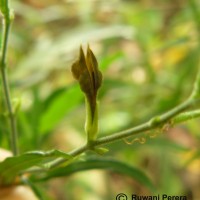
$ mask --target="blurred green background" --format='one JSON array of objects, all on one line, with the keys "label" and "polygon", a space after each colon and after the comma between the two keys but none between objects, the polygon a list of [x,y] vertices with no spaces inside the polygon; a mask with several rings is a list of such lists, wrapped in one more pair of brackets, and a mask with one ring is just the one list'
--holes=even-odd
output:
[{"label": "blurred green background", "polygon": [[[99,94],[100,109],[99,113],[100,135],[108,135],[134,126],[146,121],[155,115],[160,114],[176,106],[190,95],[195,77],[200,63],[199,55],[200,51],[200,2],[196,0],[80,0],[48,0],[44,1],[34,0],[11,0],[11,6],[15,12],[15,18],[10,36],[8,52],[8,62],[10,83],[14,106],[18,109],[17,114],[20,147],[21,151],[59,149],[65,151],[69,151],[84,144],[86,137],[84,130],[85,116],[84,97],[80,90],[77,82],[73,79],[70,69],[71,65],[78,56],[78,50],[81,44],[85,49],[88,43],[98,59],[99,67],[104,76],[104,82]],[[135,141],[131,144],[131,138],[107,146],[110,151],[104,157],[112,157],[143,170],[157,187],[160,194],[177,195],[187,195],[189,200],[200,200],[200,131],[199,120],[196,119],[169,129],[165,128],[152,131],[152,137],[144,141]],[[93,170],[86,172],[81,172],[66,178],[55,179],[43,184],[43,189],[49,199],[70,200],[112,200],[119,193],[146,195],[151,194],[142,185],[128,177],[106,171]],[[2,147],[8,148],[7,142],[9,129],[5,125],[6,121],[5,106],[1,86],[0,88],[0,143]]]}]

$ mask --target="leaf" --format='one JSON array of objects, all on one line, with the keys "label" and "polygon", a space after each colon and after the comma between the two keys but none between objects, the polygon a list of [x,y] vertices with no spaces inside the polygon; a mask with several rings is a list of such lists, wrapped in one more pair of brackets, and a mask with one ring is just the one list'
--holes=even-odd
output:
[{"label": "leaf", "polygon": [[100,66],[102,70],[106,70],[113,62],[120,60],[122,60],[125,56],[123,52],[119,50],[120,51],[118,51],[115,53],[107,55],[106,56],[101,58],[101,60],[99,60],[99,66]]},{"label": "leaf", "polygon": [[106,154],[109,150],[106,148],[101,147],[97,147],[95,148],[94,149],[94,150],[97,154],[102,155]]},{"label": "leaf", "polygon": [[36,179],[38,181],[44,181],[53,178],[57,177],[68,176],[77,172],[88,170],[97,169],[104,169],[108,170],[125,175],[130,177],[142,184],[144,186],[148,188],[151,192],[155,192],[156,189],[154,185],[150,179],[139,169],[132,166],[126,164],[122,162],[110,159],[98,159],[92,158],[94,159],[89,159],[85,161],[81,161],[73,163],[65,167],[55,169],[48,172],[47,173],[44,177]]},{"label": "leaf", "polygon": [[24,154],[18,156],[12,157],[10,157],[6,159],[2,162],[0,164],[0,183],[8,184],[12,182],[19,173],[26,169],[46,162],[50,160],[48,159],[53,159],[61,157],[67,158],[71,158],[70,157],[69,155],[57,150],[53,150],[46,152],[38,151],[28,152]]},{"label": "leaf", "polygon": [[57,157],[70,158],[71,156],[64,152],[59,150],[51,150],[47,152],[39,152],[42,153],[46,156]]},{"label": "leaf", "polygon": [[81,93],[79,91],[78,85],[77,87],[72,87],[58,95],[54,100],[49,106],[42,116],[41,119],[39,129],[41,133],[44,133],[49,131],[55,127],[68,112],[69,112],[78,104],[82,97]]}]

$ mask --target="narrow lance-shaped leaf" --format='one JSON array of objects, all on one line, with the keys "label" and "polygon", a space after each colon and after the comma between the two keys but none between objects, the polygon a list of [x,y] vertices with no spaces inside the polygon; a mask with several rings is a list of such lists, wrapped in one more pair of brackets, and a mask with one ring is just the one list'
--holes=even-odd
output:
[{"label": "narrow lance-shaped leaf", "polygon": [[19,173],[26,169],[30,168],[34,166],[38,166],[38,165],[47,163],[48,162],[53,159],[55,159],[61,157],[70,158],[70,156],[69,155],[57,150],[53,150],[51,151],[46,152],[38,151],[28,152],[24,154],[18,156],[12,157],[7,158],[7,159],[0,163],[0,184],[9,184],[13,182],[16,176],[17,177],[19,174]]},{"label": "narrow lance-shaped leaf", "polygon": [[[79,88],[77,87],[70,87],[66,89],[68,90],[64,90],[57,95],[53,98],[51,100],[49,105],[44,111],[41,115],[40,118],[39,130],[42,134],[46,134],[47,133],[54,128],[60,122],[62,118],[78,105],[79,101],[81,101],[82,97],[80,93],[79,92]],[[74,96],[73,97],[73,98],[70,97]]]},{"label": "narrow lance-shaped leaf", "polygon": [[31,178],[35,181],[45,181],[52,178],[59,177],[68,176],[75,173],[87,170],[98,169],[104,169],[109,170],[113,172],[119,173],[130,177],[137,181],[141,184],[149,189],[152,193],[156,191],[156,189],[154,185],[150,179],[139,169],[121,162],[116,160],[110,159],[98,159],[92,158],[94,159],[89,159],[85,161],[81,161],[73,163],[65,167],[60,168],[49,171],[41,178],[33,177]]}]

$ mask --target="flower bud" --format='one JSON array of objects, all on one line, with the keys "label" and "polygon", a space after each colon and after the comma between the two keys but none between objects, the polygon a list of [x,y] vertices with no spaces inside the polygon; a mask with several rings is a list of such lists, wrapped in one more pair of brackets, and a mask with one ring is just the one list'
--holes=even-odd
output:
[{"label": "flower bud", "polygon": [[102,74],[99,70],[98,67],[98,63],[92,51],[88,45],[86,57],[84,54],[82,47],[80,47],[79,57],[78,60],[73,63],[71,70],[74,77],[79,82],[81,90],[85,93],[86,99],[86,108],[87,112],[86,125],[86,131],[88,135],[89,140],[94,140],[96,136],[95,137],[98,127],[97,119],[98,121],[97,112],[97,98],[98,90],[100,87],[102,83]]}]

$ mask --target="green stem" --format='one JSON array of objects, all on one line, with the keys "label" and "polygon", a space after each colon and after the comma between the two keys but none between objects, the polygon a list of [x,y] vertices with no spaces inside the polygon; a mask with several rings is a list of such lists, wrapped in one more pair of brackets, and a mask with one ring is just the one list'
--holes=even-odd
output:
[{"label": "green stem", "polygon": [[18,154],[17,141],[17,132],[16,123],[15,114],[14,114],[10,98],[10,94],[9,89],[7,82],[7,80],[6,69],[4,68],[5,69],[1,69],[1,73],[2,77],[3,87],[5,96],[5,100],[7,105],[9,119],[10,127],[10,143],[13,154],[13,155],[17,155]]},{"label": "green stem", "polygon": [[[96,140],[92,143],[92,147],[93,149],[96,147],[110,143],[133,136],[139,136],[145,132],[148,131],[158,128],[159,128],[168,123],[176,124],[187,120],[196,118],[200,116],[200,110],[199,110],[183,113],[182,112],[187,109],[199,102],[199,100],[194,100],[196,99],[189,98],[189,100],[188,100],[176,107],[170,111],[167,112],[162,115],[154,117],[147,122],[127,130],[112,134],[111,136],[107,136],[100,138]],[[49,169],[52,169],[57,167],[66,162],[68,162],[76,157],[89,150],[91,150],[91,144],[86,144],[68,153],[68,154],[72,157],[68,159],[64,158],[60,158],[54,161],[49,165]],[[32,168],[28,170],[26,170],[22,173],[32,173],[45,172],[45,170],[41,168]]]},{"label": "green stem", "polygon": [[200,116],[200,109],[192,111],[182,113],[177,116],[173,119],[173,124],[176,124],[188,121],[189,120],[196,118],[199,118]]},{"label": "green stem", "polygon": [[[154,130],[154,129],[162,127],[167,124],[173,124],[178,123],[189,120],[190,119],[196,118],[200,116],[200,110],[196,110],[190,111],[184,113],[184,111],[188,110],[192,107],[197,105],[199,107],[200,97],[199,93],[200,89],[200,69],[199,67],[199,72],[196,78],[193,88],[192,92],[189,98],[181,104],[177,106],[169,111],[161,115],[153,117],[148,121],[147,122],[129,129],[107,136],[97,139],[90,144],[87,143],[87,144],[76,149],[71,152],[67,153],[72,157],[70,159],[60,158],[50,163],[49,168],[50,169],[57,167],[66,162],[68,162],[83,153],[89,150],[94,149],[99,146],[114,142],[119,140],[122,139],[133,136],[140,136],[140,134],[142,134],[147,131]],[[23,172],[26,173],[44,172],[44,169],[38,168],[32,168]]]},{"label": "green stem", "polygon": [[[73,158],[74,158],[79,155],[88,150],[88,146],[86,145],[83,146],[78,148],[68,153],[68,155],[72,157]],[[56,160],[50,164],[49,168],[51,169],[56,167],[64,163],[65,162],[66,162],[70,159],[60,158]]]},{"label": "green stem", "polygon": [[8,84],[7,76],[6,63],[6,59],[7,49],[8,39],[10,28],[11,22],[10,18],[6,15],[4,18],[3,23],[3,31],[2,40],[1,59],[0,66],[2,81],[3,89],[6,103],[9,117],[10,129],[10,143],[13,154],[13,155],[17,155],[18,154],[17,141],[17,136],[16,121],[14,113],[12,106],[10,95],[10,92]]},{"label": "green stem", "polygon": [[171,119],[180,113],[187,109],[192,105],[194,104],[194,100],[190,99],[188,100],[176,107],[170,111],[167,112],[162,115],[154,117],[147,122],[137,126],[130,129],[113,134],[112,135],[103,137],[96,140],[93,144],[95,146],[99,146],[105,144],[111,143],[116,141],[122,139],[147,131],[154,129],[163,125],[167,123],[170,123]]},{"label": "green stem", "polygon": [[1,55],[2,53],[1,58],[1,68],[5,68],[6,66],[6,59],[7,49],[8,39],[10,28],[10,19],[9,21],[6,17],[3,21],[3,26],[2,41],[2,48],[1,52],[2,50]]},{"label": "green stem", "polygon": [[96,140],[98,132],[98,102],[95,102],[96,105],[94,106],[90,105],[92,104],[90,103],[88,98],[86,96],[85,100],[86,108],[86,116],[85,129],[87,136],[87,141],[88,145],[92,144],[94,140],[95,141]]},{"label": "green stem", "polygon": [[[121,139],[124,139],[131,136],[135,136],[150,130],[163,126],[164,124],[172,122],[173,118],[180,115],[179,114],[183,112],[185,110],[197,103],[197,100],[196,100],[189,98],[189,100],[188,100],[176,107],[170,111],[165,113],[162,115],[154,117],[147,122],[127,130],[112,134],[113,135],[103,137],[93,141],[92,145],[93,148],[110,143],[114,142]],[[83,153],[89,150],[91,150],[91,143],[89,146],[85,145],[74,150],[74,151],[67,153],[74,158]],[[51,163],[49,167],[51,169],[57,167],[62,164],[70,160],[69,159],[61,158],[60,158]],[[28,170],[28,172],[41,172],[44,170],[40,169],[31,169],[33,170]],[[194,117],[192,118],[200,116],[196,114],[192,116]],[[185,116],[184,120],[188,120]],[[192,117],[188,115],[189,119],[190,118]],[[177,117],[176,121],[177,123],[178,119]]]}]

